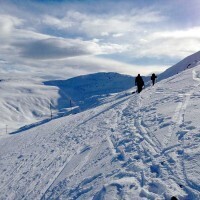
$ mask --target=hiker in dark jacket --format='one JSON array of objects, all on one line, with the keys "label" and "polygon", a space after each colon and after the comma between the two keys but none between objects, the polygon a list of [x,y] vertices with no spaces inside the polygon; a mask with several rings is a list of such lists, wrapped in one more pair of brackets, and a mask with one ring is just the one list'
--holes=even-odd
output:
[{"label": "hiker in dark jacket", "polygon": [[155,83],[155,79],[156,81],[157,76],[153,73],[151,77],[152,82],[153,86]]},{"label": "hiker in dark jacket", "polygon": [[140,93],[141,92],[144,85],[144,82],[141,76],[140,75],[139,73],[138,75],[135,79],[135,85],[137,85],[137,92]]}]

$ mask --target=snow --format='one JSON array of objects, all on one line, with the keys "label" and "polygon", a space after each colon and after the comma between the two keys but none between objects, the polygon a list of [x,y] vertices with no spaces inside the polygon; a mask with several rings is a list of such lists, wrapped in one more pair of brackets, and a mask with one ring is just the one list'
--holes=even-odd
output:
[{"label": "snow", "polygon": [[[92,86],[90,94],[98,96],[96,105],[90,106],[90,97],[86,95],[83,99],[89,109],[83,106],[79,113],[75,113],[36,124],[26,130],[10,135],[4,135],[0,137],[0,199],[68,199],[105,200],[123,199],[127,200],[138,199],[170,199],[173,195],[180,199],[200,199],[200,149],[199,145],[200,139],[199,107],[200,103],[200,64],[161,81],[150,87],[145,88],[140,94],[131,94],[134,88],[119,91],[108,95],[96,93]],[[76,102],[83,101],[68,91],[69,97],[77,98]],[[44,85],[45,88],[55,89],[58,87]]]},{"label": "snow", "polygon": [[128,89],[132,87],[134,83],[133,77],[116,73],[98,73],[96,74],[81,76],[66,80],[48,81],[43,82],[34,78],[21,76],[15,78],[11,75],[7,77],[0,77],[0,87],[1,91],[0,102],[1,113],[0,118],[0,135],[8,133],[17,132],[19,128],[24,129],[28,126],[32,126],[32,123],[40,123],[46,121],[51,118],[51,112],[54,118],[70,114],[72,110],[75,113],[101,104],[105,99],[105,97],[111,96],[112,93],[117,93]]},{"label": "snow", "polygon": [[158,80],[162,80],[168,78],[177,74],[187,69],[192,68],[198,65],[199,63],[200,65],[200,51],[197,52],[187,57],[171,67],[166,70],[158,76]]},{"label": "snow", "polygon": [[0,135],[4,135],[6,131],[5,129],[7,125],[7,132],[10,133],[17,130],[20,127],[41,120],[45,119],[50,116],[50,112],[49,108],[50,104],[55,105],[58,97],[59,99],[58,89],[54,87],[54,88],[47,87],[37,81],[33,81],[33,79],[14,79],[7,78],[5,79],[1,79],[0,86],[1,91],[0,102],[1,113],[0,118]]}]

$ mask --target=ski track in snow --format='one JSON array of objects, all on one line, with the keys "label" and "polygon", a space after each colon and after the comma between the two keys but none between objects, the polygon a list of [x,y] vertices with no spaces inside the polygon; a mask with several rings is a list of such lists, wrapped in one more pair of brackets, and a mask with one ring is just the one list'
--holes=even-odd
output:
[{"label": "ski track in snow", "polygon": [[[174,132],[174,128],[175,130],[176,126],[184,125],[184,119],[185,111],[189,102],[191,96],[198,87],[200,84],[200,83],[194,85],[194,90],[193,88],[190,92],[183,94],[177,94],[181,97],[183,97],[183,101],[179,103],[176,109],[172,119],[173,123],[172,126],[169,127],[169,137],[168,141],[165,142],[166,144],[167,149],[169,149],[169,147],[167,147],[169,143],[173,137],[175,133]],[[193,76],[193,79],[199,82],[200,82],[200,78],[198,78],[197,73],[194,69],[192,72]]]},{"label": "ski track in snow", "polygon": [[[185,112],[189,103],[190,99],[193,94],[198,88],[200,84],[200,80],[197,75],[197,73],[194,69],[192,72],[193,76],[193,80],[198,81],[198,83],[194,85],[193,89],[187,93],[181,94],[177,94],[182,98],[182,102],[178,103],[177,108],[176,106],[175,112],[172,118],[173,123],[172,124],[169,128],[169,137],[165,143],[166,148],[164,148],[162,153],[166,154],[167,151],[173,151],[173,148],[179,147],[180,145],[181,150],[178,150],[183,152],[183,155],[178,158],[173,167],[174,168],[180,169],[178,171],[173,169],[174,176],[176,177],[180,185],[187,185],[189,186],[185,186],[186,191],[188,191],[192,193],[191,188],[196,191],[195,194],[192,194],[192,198],[197,198],[198,195],[199,197],[199,191],[200,187],[193,184],[188,180],[184,165],[184,156],[185,158],[184,151],[184,146],[185,148],[184,142],[184,138],[187,133],[190,130],[183,130],[183,127],[185,127],[185,122],[184,118],[185,116]],[[176,141],[177,135],[178,132],[181,135],[179,135],[177,143],[170,146],[169,143],[174,140]]]},{"label": "ski track in snow", "polygon": [[[169,143],[175,139],[177,131],[179,134],[182,130],[181,127],[184,127],[184,119],[185,111],[189,102],[191,96],[198,87],[199,83],[194,85],[194,89],[193,89],[188,93],[178,95],[184,98],[181,103],[179,103],[172,118],[172,123],[169,127],[169,137],[166,137],[166,141],[164,142],[164,146],[167,146],[161,148],[160,144],[155,136],[156,135],[151,135],[155,140],[150,139],[149,134],[149,130],[143,126],[142,118],[143,118],[141,110],[142,106],[142,99],[139,94],[137,100],[133,105],[137,105],[135,110],[133,106],[129,105],[128,109],[132,111],[137,114],[130,120],[124,120],[130,124],[134,124],[133,130],[136,130],[135,133],[139,133],[140,139],[136,144],[130,144],[138,146],[137,151],[138,152],[137,159],[141,159],[144,164],[150,162],[150,168],[156,172],[158,176],[162,176],[162,170],[165,172],[170,179],[177,182],[180,187],[185,187],[184,190],[193,198],[199,198],[199,186],[195,185],[188,180],[184,165],[184,149],[183,154],[178,161],[173,161],[176,163],[174,164],[169,163],[165,163],[165,167],[166,169],[159,170],[159,166],[157,164],[156,160],[161,159],[160,163],[163,163],[163,160],[168,160],[172,159],[168,153],[168,151],[173,152],[177,147],[181,146],[182,150],[184,147],[184,138],[185,132],[183,136],[179,137],[177,143],[170,146]],[[145,179],[149,180],[148,174],[145,170],[141,169],[141,181],[140,185],[144,187],[145,183]],[[126,149],[120,148],[118,147],[121,155],[121,159],[125,161],[125,155],[127,156]],[[197,74],[193,69],[193,79],[199,82],[200,80],[197,76]],[[128,116],[132,114],[127,113],[123,116]],[[178,167],[179,172],[173,169]],[[148,198],[149,193],[145,196]],[[127,144],[125,140],[123,144]],[[127,159],[131,159],[130,158],[126,158]],[[126,141],[130,142],[129,140]]]},{"label": "ski track in snow", "polygon": [[[40,127],[40,126],[23,133],[14,135],[0,140],[0,146],[6,149],[1,155],[6,163],[0,162],[2,168],[1,172],[0,199],[66,199],[73,200],[77,199],[104,200],[120,199],[124,200],[141,199],[170,199],[171,196],[178,196],[181,200],[200,199],[200,186],[196,179],[191,179],[190,175],[191,169],[188,170],[188,165],[190,154],[189,150],[198,146],[198,141],[191,131],[200,127],[193,127],[189,125],[188,118],[188,108],[192,99],[199,92],[200,78],[200,70],[198,69],[188,70],[192,75],[190,86],[180,90],[169,86],[164,82],[156,83],[154,87],[147,88],[140,94],[136,94],[125,96],[100,106],[96,109],[92,109],[76,115],[54,120]],[[174,77],[166,81],[169,84],[177,80]],[[193,139],[195,142],[194,144],[189,141]],[[163,108],[166,103],[168,109]],[[38,153],[33,151],[37,149]]]}]

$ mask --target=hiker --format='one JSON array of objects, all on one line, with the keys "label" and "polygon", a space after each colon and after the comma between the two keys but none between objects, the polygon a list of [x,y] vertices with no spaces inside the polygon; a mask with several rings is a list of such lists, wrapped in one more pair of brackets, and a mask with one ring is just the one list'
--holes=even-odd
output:
[{"label": "hiker", "polygon": [[137,85],[137,92],[140,93],[141,92],[144,85],[144,82],[141,76],[140,75],[139,73],[138,75],[135,79],[135,85]]},{"label": "hiker", "polygon": [[151,77],[152,82],[153,86],[155,83],[155,79],[156,81],[157,76],[153,73]]}]

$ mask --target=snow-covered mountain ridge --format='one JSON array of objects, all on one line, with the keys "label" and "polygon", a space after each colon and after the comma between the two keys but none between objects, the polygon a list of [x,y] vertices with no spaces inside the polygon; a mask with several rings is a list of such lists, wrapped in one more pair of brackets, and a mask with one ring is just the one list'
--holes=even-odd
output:
[{"label": "snow-covered mountain ridge", "polygon": [[200,180],[199,176],[200,168],[200,151],[199,147],[200,137],[199,111],[200,99],[200,66],[196,66],[158,83],[154,86],[146,88],[141,94],[123,95],[124,93],[112,95],[112,100],[96,107],[77,114],[55,119],[49,122],[18,134],[5,136],[0,139],[0,181],[0,199],[73,199],[106,200],[123,199],[127,200],[138,199],[170,199],[173,195],[180,199],[200,199]]}]

